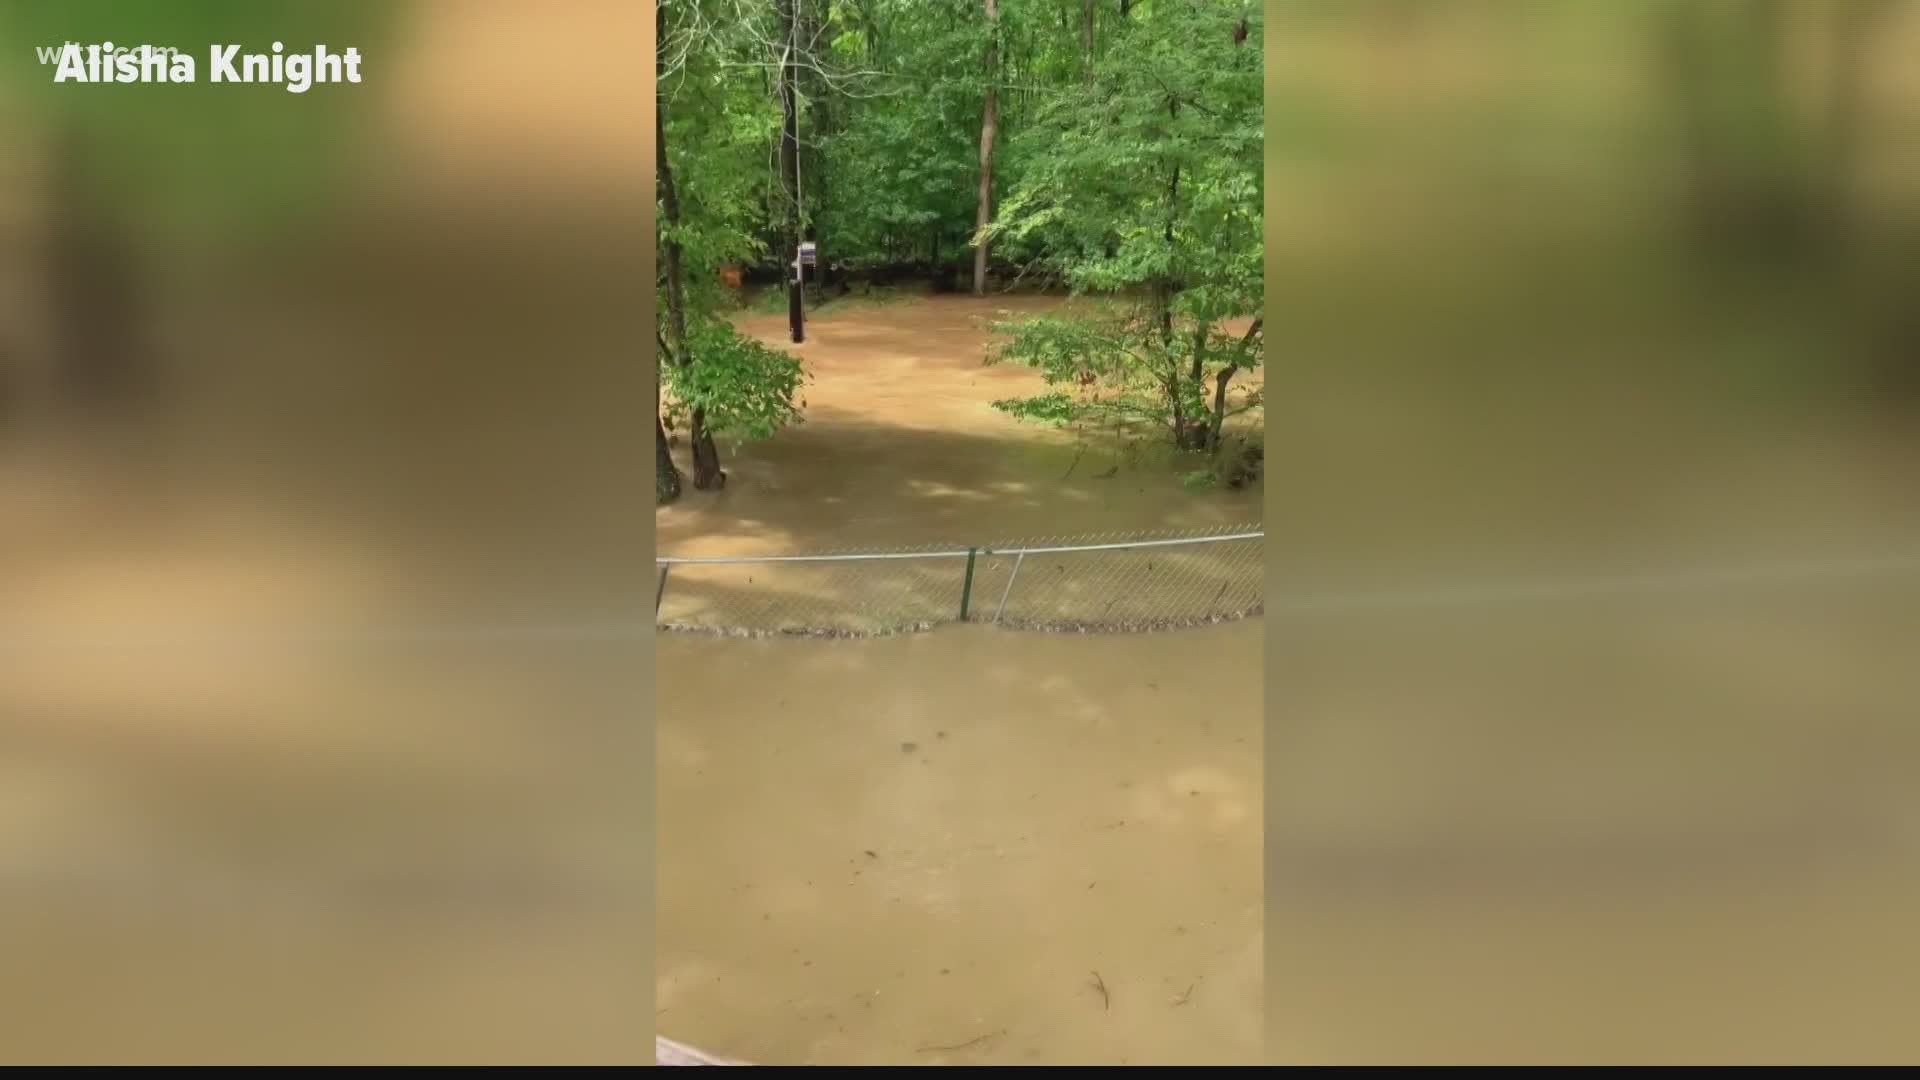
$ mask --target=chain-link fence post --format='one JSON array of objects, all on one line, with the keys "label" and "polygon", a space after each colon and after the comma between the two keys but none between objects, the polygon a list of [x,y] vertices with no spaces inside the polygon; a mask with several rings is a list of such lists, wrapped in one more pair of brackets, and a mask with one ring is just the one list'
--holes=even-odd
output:
[{"label": "chain-link fence post", "polygon": [[973,581],[978,547],[969,547],[967,554],[967,559],[963,584],[963,593],[960,604],[959,615],[959,621],[965,623],[968,619],[971,590]]},{"label": "chain-link fence post", "polygon": [[1006,604],[1014,584],[1017,579],[1021,565],[1027,553],[1023,550],[1018,553],[994,616],[994,622],[998,625],[1005,610]]}]

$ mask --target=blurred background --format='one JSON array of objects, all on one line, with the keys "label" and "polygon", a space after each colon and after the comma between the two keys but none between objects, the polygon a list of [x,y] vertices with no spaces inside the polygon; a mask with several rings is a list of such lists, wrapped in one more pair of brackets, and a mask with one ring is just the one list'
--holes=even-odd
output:
[{"label": "blurred background", "polygon": [[[649,318],[647,90],[629,72],[652,46],[645,6],[588,0],[555,8],[500,0],[427,2],[0,0],[0,1040],[10,1062],[632,1062],[649,1060],[652,785],[646,551],[651,542],[639,413],[652,394],[641,345]],[[293,50],[359,48],[364,82],[292,94],[277,85],[209,85],[206,50],[218,42],[264,51],[276,40]],[[194,85],[55,85],[33,50],[66,42],[174,46],[196,58]]]},{"label": "blurred background", "polygon": [[1284,1062],[1598,1063],[1885,1062],[1912,1059],[1915,944],[1905,918],[1920,896],[1920,406],[1920,70],[1920,4],[1899,0],[1285,0],[1269,6],[1268,270],[1273,514],[1268,765],[1269,1055]]}]

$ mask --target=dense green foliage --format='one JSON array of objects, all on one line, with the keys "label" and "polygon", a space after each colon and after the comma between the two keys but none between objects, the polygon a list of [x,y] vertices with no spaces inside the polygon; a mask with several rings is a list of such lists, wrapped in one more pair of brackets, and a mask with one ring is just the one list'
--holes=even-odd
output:
[{"label": "dense green foliage", "polygon": [[1031,364],[1059,389],[1043,397],[999,403],[1014,415],[1127,430],[1144,423],[1164,430],[1180,447],[1216,449],[1227,412],[1257,405],[1258,396],[1233,396],[1232,378],[1259,365],[1264,348],[1259,322],[1232,334],[1229,321],[1258,317],[1263,301],[1262,87],[1258,13],[1224,3],[1141,4],[1114,32],[1089,81],[1044,103],[1020,138],[1026,169],[1015,181],[987,234],[1034,245],[1038,260],[1077,291],[1138,298],[1101,315],[1052,317],[1011,324],[1012,338],[996,359]]},{"label": "dense green foliage", "polygon": [[764,24],[722,0],[663,3],[658,10],[657,105],[658,112],[657,249],[661,404],[656,416],[657,501],[671,501],[681,490],[662,420],[685,426],[692,446],[695,487],[712,488],[725,484],[714,436],[763,439],[797,417],[797,393],[804,376],[797,359],[744,337],[726,321],[729,307],[718,278],[723,267],[749,262],[769,249],[759,232],[766,189],[755,182],[755,164],[778,137],[779,111],[765,99],[765,72],[775,67]]},{"label": "dense green foliage", "polygon": [[725,482],[703,431],[764,438],[795,418],[803,376],[791,358],[742,340],[724,325],[731,301],[719,278],[730,267],[778,282],[800,239],[816,242],[826,283],[914,274],[950,285],[982,244],[990,258],[969,271],[975,291],[1042,283],[1117,301],[1099,313],[1009,327],[1011,344],[996,357],[1035,365],[1060,392],[1003,406],[1017,415],[1124,429],[1156,427],[1189,449],[1215,447],[1224,414],[1257,406],[1258,396],[1221,389],[1260,362],[1261,338],[1244,327],[1262,305],[1262,74],[1260,6],[1248,0],[665,0],[659,22],[662,179],[660,311],[667,410],[694,440],[696,488]]},{"label": "dense green foliage", "polygon": [[961,258],[972,225],[983,80],[980,66],[985,32],[979,0],[879,0],[838,9],[845,26],[833,36],[831,54],[836,63],[867,74],[824,114],[832,126],[811,136],[816,193],[811,214],[816,232],[834,262],[851,267]]},{"label": "dense green foliage", "polygon": [[702,412],[707,430],[735,439],[765,439],[790,422],[797,422],[799,393],[803,377],[801,363],[791,354],[770,348],[740,333],[719,319],[703,319],[690,329],[687,348],[697,362],[665,368],[668,415],[677,424],[689,422],[695,409]]},{"label": "dense green foliage", "polygon": [[[800,218],[828,261],[846,267],[964,262],[973,231],[988,24],[980,0],[794,0],[799,114]],[[1219,130],[1181,150],[1232,156],[1235,170],[1251,177],[1256,205],[1260,146],[1260,8],[1249,0],[999,0],[996,71],[1000,137],[993,186],[1004,197],[1073,175],[1098,174],[1104,187],[1154,184],[1134,171],[1156,131],[1151,117],[1162,105],[1155,79],[1171,77],[1199,110],[1230,111],[1238,128],[1231,137]],[[662,63],[674,79],[669,141],[685,150],[675,167],[688,171],[683,198],[699,198],[736,241],[729,257],[772,275],[790,255],[788,213],[776,149],[781,115],[776,73],[785,38],[777,0],[667,0]],[[1025,229],[1007,232],[998,264],[1024,268],[1066,232]],[[1107,150],[1094,155],[1053,145],[1069,125]],[[1090,5],[1097,81],[1090,83],[1083,26]],[[1235,28],[1243,18],[1251,22],[1245,46],[1235,46]]]}]

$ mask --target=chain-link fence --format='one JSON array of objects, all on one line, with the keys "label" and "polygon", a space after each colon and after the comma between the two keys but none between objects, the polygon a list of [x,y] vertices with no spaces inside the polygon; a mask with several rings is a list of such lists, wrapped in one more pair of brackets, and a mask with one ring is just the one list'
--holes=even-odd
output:
[{"label": "chain-link fence", "polygon": [[657,558],[656,622],[661,628],[741,635],[869,636],[925,629],[945,622],[977,622],[1024,629],[1089,632],[1154,630],[1226,621],[1261,612],[1263,603],[1263,530],[1254,526],[1172,535],[1117,535],[861,553],[771,556]]}]

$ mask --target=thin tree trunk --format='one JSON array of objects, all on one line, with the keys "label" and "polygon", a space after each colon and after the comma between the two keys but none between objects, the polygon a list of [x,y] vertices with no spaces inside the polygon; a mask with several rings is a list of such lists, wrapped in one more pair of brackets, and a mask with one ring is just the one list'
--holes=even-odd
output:
[{"label": "thin tree trunk", "polygon": [[[782,266],[797,259],[804,228],[799,170],[797,79],[796,73],[797,55],[795,0],[778,0],[777,9],[782,49],[778,75],[778,94],[782,105],[783,119],[780,147],[782,182],[786,197],[786,252],[780,260]],[[801,290],[796,281],[801,271],[788,265],[787,274],[793,341],[802,341]]]},{"label": "thin tree trunk", "polygon": [[[1170,349],[1172,341],[1172,300],[1178,289],[1177,283],[1169,273],[1156,279],[1154,286],[1157,318],[1163,347]],[[1171,254],[1174,243],[1180,173],[1180,166],[1176,163],[1172,171],[1168,188],[1167,213],[1163,236]]]},{"label": "thin tree trunk", "polygon": [[1176,446],[1184,446],[1187,423],[1184,413],[1183,394],[1179,368],[1177,360],[1169,354],[1167,358],[1169,377],[1167,385],[1171,406],[1171,426],[1173,438]]},{"label": "thin tree trunk", "polygon": [[682,475],[673,460],[671,452],[671,443],[664,426],[661,396],[666,366],[675,363],[674,353],[666,343],[664,335],[656,328],[657,355],[654,400],[656,427],[656,505],[662,505],[676,500],[682,492]]},{"label": "thin tree trunk", "polygon": [[692,447],[694,471],[694,486],[700,490],[713,490],[725,487],[726,473],[722,470],[718,453],[710,432],[706,426],[705,408],[697,407],[692,410],[690,424],[690,442]]},{"label": "thin tree trunk", "polygon": [[[1208,327],[1197,320],[1192,337],[1192,354],[1187,381],[1198,388],[1204,403],[1204,366],[1208,333]],[[1205,412],[1191,419],[1188,430],[1181,432],[1182,444],[1188,449],[1205,449],[1208,444]]]},{"label": "thin tree trunk", "polygon": [[666,223],[670,228],[669,237],[660,245],[667,287],[669,340],[675,361],[685,367],[692,360],[687,351],[687,326],[685,308],[683,248],[674,236],[680,223],[680,210],[669,158],[665,123],[666,105],[663,100],[656,104],[656,145],[658,149],[657,185]]},{"label": "thin tree trunk", "polygon": [[991,222],[992,162],[998,121],[996,80],[998,61],[997,0],[983,0],[989,35],[985,63],[985,90],[980,142],[980,160],[974,260],[973,294],[984,297],[989,245],[978,235]]},{"label": "thin tree trunk", "polygon": [[[1172,409],[1176,447],[1187,447],[1191,440],[1186,420],[1177,360],[1172,355],[1173,327],[1172,303],[1179,286],[1170,268],[1168,273],[1158,276],[1153,285],[1162,347],[1167,351],[1173,372],[1172,389],[1173,396]],[[1166,214],[1163,235],[1171,264],[1175,243],[1175,223],[1178,211],[1178,198],[1181,169],[1177,160],[1171,172],[1167,193]],[[1178,119],[1178,101],[1169,99],[1170,118]]]},{"label": "thin tree trunk", "polygon": [[[1176,160],[1173,168],[1168,189],[1167,208],[1164,230],[1164,240],[1168,248],[1169,260],[1171,264],[1175,241],[1175,224],[1178,213],[1178,197],[1181,172],[1180,165]],[[1180,290],[1181,285],[1170,270],[1161,283],[1163,294],[1161,310],[1163,344],[1170,346],[1172,337],[1172,325],[1171,304],[1173,295]],[[1170,119],[1178,120],[1179,101],[1170,97],[1168,102]]]},{"label": "thin tree trunk", "polygon": [[1236,364],[1230,364],[1217,373],[1212,418],[1203,449],[1216,454],[1220,449],[1227,389],[1230,381],[1238,369]]},{"label": "thin tree trunk", "polygon": [[[826,155],[822,148],[822,138],[829,133],[827,87],[816,58],[798,70],[799,79],[804,81],[807,98],[807,117],[814,148],[807,156],[805,175],[813,195],[811,212],[800,225],[796,235],[814,242],[818,251],[824,251],[826,238],[822,229],[821,210],[832,206]],[[798,40],[795,54],[796,64],[800,56],[815,57],[814,50],[822,34],[824,0],[795,0],[800,6],[796,16]],[[814,279],[819,286],[826,286],[827,261],[821,260],[815,270]]]},{"label": "thin tree trunk", "polygon": [[665,504],[675,501],[681,493],[681,475],[672,458],[669,442],[659,412],[658,392],[656,387],[656,504]]},{"label": "thin tree trunk", "polygon": [[778,0],[777,7],[781,51],[777,76],[777,94],[782,108],[782,123],[779,154],[782,186],[786,204],[784,214],[786,230],[797,242],[800,225],[798,175],[797,104],[795,99],[796,77],[793,54],[795,21],[793,7],[795,0]]},{"label": "thin tree trunk", "polygon": [[1096,0],[1082,0],[1081,29],[1082,47],[1085,65],[1085,80],[1090,86],[1094,81],[1094,53]]},{"label": "thin tree trunk", "polygon": [[[1216,454],[1220,447],[1225,411],[1225,403],[1228,384],[1240,368],[1236,359],[1217,373],[1212,418],[1206,448]],[[1257,317],[1241,340],[1243,349],[1261,331],[1264,317]]]}]

